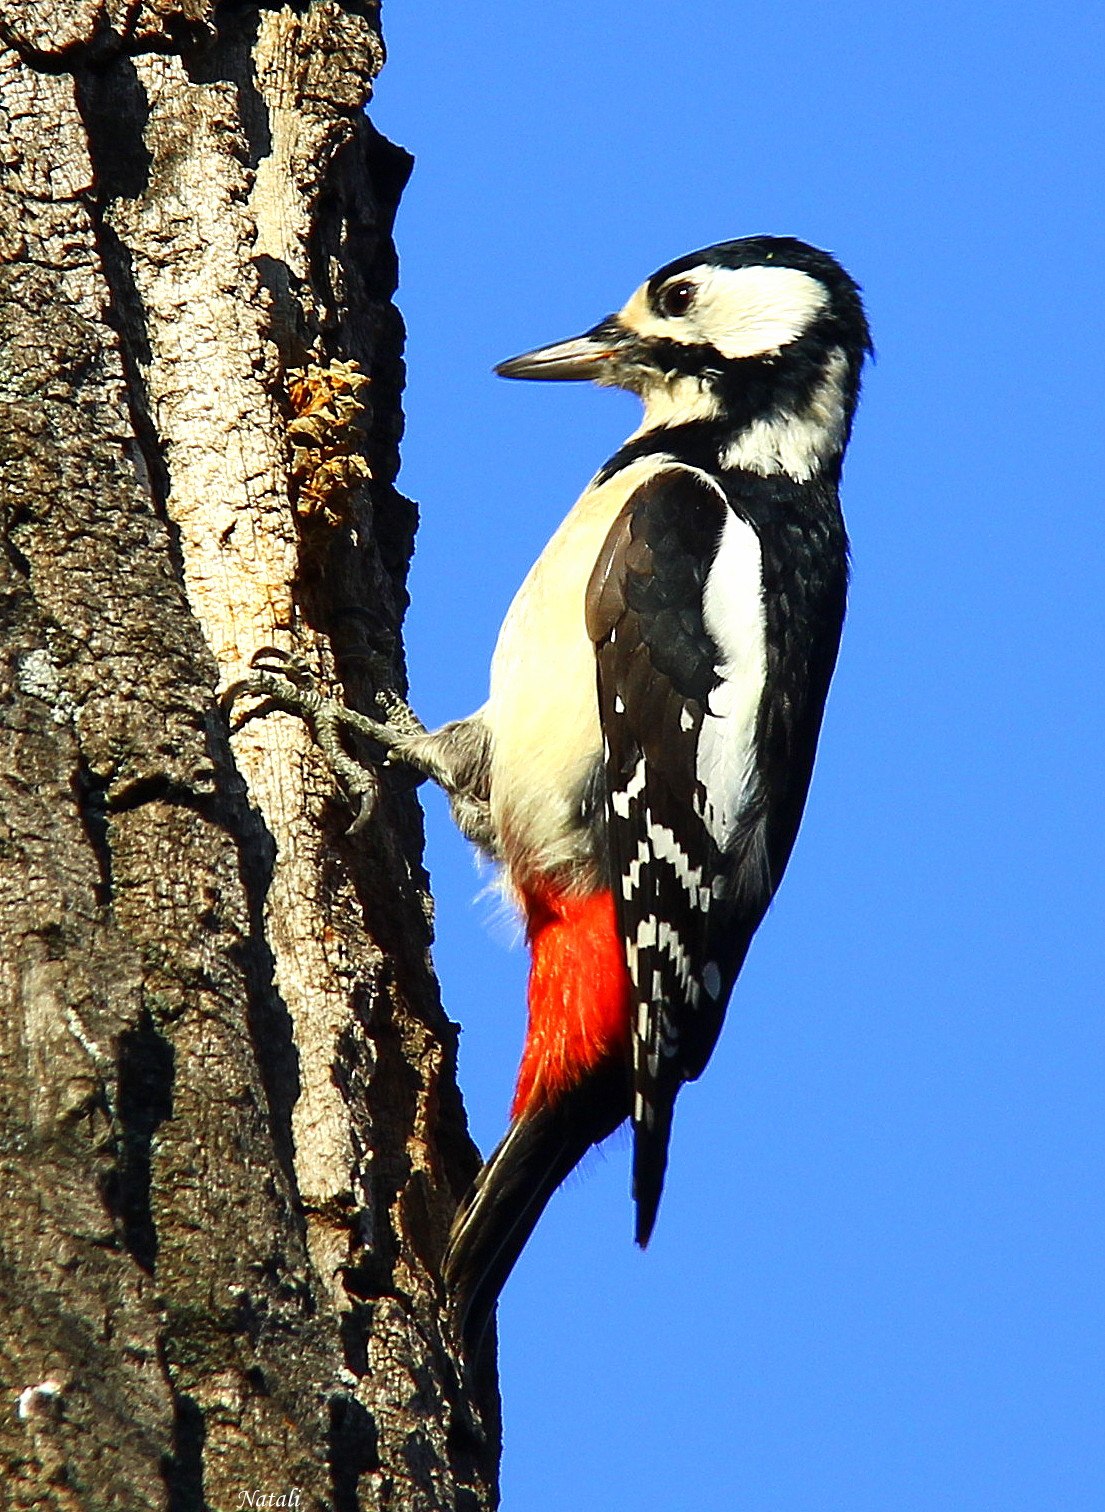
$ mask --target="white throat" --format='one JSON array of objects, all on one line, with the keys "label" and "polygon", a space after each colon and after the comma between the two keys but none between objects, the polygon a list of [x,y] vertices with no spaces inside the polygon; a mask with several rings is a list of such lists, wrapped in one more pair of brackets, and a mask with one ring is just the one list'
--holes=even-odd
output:
[{"label": "white throat", "polygon": [[689,376],[681,376],[657,383],[641,395],[645,410],[641,424],[628,440],[634,440],[654,430],[697,421],[715,419],[722,413],[722,407],[712,388],[700,379]]}]

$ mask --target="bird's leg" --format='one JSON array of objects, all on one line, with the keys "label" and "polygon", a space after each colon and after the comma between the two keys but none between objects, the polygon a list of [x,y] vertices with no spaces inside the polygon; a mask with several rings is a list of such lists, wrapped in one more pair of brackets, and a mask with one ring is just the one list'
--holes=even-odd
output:
[{"label": "bird's leg", "polygon": [[487,789],[487,734],[479,716],[445,725],[439,730],[430,732],[400,695],[387,689],[376,694],[376,703],[386,718],[378,721],[318,692],[313,674],[296,658],[273,648],[264,648],[251,659],[251,674],[228,687],[222,701],[227,710],[243,696],[263,699],[262,707],[245,715],[239,724],[277,708],[301,717],[308,724],[324,757],[341,782],[357,798],[360,810],[350,830],[357,831],[372,817],[378,797],[378,777],[373,767],[353,758],[342,743],[343,729],[360,735],[384,751],[380,765],[408,768],[419,782],[431,779],[447,793],[455,819],[465,836],[492,851]]}]

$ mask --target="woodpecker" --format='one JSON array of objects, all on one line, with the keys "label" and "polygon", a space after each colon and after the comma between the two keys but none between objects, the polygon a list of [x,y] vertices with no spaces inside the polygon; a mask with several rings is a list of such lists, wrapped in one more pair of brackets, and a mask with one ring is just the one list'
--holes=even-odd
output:
[{"label": "woodpecker", "polygon": [[460,827],[499,862],[523,914],[531,957],[527,1031],[508,1129],[456,1213],[443,1273],[469,1354],[477,1352],[499,1293],[549,1198],[586,1151],[631,1119],[637,1243],[647,1245],[660,1203],[676,1094],[705,1069],[750,943],[783,876],[800,824],[845,612],[849,550],[837,492],[870,337],[858,286],[831,255],[791,238],[758,236],[720,243],[665,265],[587,334],[504,361],[496,372],[513,379],[587,380],[632,391],[644,404],[642,424],[598,471],[535,562],[507,613],[492,660],[488,702],[473,715],[433,732],[341,716],[388,747],[388,756],[445,787]]}]

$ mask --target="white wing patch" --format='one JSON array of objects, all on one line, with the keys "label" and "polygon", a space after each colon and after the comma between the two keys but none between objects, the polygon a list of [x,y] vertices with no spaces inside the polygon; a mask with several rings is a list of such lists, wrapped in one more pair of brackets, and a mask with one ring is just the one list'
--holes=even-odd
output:
[{"label": "white wing patch", "polygon": [[702,819],[721,850],[728,850],[755,784],[754,753],[755,730],[766,676],[766,639],[762,584],[762,561],[758,536],[750,525],[728,511],[719,546],[706,583],[703,604],[705,626],[721,652],[720,684],[714,691],[700,731],[695,772],[705,791]]}]

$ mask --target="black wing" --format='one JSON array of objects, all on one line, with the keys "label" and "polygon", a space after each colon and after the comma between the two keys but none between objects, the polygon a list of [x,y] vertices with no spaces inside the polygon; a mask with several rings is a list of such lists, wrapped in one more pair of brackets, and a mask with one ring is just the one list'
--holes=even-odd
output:
[{"label": "black wing", "polygon": [[[611,876],[635,999],[633,1054],[634,1195],[637,1207],[637,1241],[645,1245],[653,1227],[663,1182],[673,1105],[681,1083],[700,1074],[717,1040],[729,994],[771,892],[762,850],[764,803],[754,771],[741,776],[742,792],[709,793],[703,775],[731,788],[735,774],[705,770],[700,752],[704,722],[713,720],[709,735],[716,736],[718,699],[724,697],[725,657],[706,625],[705,590],[730,512],[724,493],[705,476],[686,467],[665,468],[632,494],[604,544],[587,592],[588,628],[596,646],[600,714],[604,733]],[[715,798],[736,812],[735,822],[719,827]]]}]

